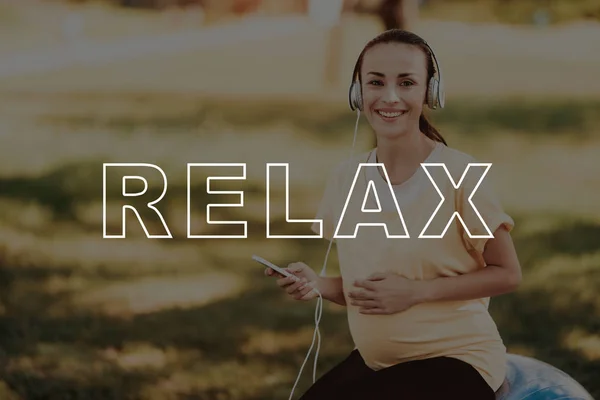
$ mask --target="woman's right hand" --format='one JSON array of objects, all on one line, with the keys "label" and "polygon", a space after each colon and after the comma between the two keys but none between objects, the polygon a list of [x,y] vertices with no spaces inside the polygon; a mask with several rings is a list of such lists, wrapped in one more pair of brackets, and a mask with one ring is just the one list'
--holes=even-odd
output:
[{"label": "woman's right hand", "polygon": [[313,288],[321,291],[321,278],[307,265],[301,262],[298,262],[289,264],[286,270],[301,279],[297,281],[289,277],[286,277],[268,267],[265,270],[265,275],[278,278],[276,282],[278,286],[285,290],[290,296],[296,300],[310,300],[318,297],[317,292],[313,290]]}]

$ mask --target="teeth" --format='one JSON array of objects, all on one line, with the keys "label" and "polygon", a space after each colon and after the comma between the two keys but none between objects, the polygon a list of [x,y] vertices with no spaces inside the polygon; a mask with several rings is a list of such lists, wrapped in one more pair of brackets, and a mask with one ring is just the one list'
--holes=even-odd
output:
[{"label": "teeth", "polygon": [[391,118],[396,117],[397,117],[403,114],[403,112],[393,112],[395,113],[388,112],[378,111],[379,114],[385,117]]}]

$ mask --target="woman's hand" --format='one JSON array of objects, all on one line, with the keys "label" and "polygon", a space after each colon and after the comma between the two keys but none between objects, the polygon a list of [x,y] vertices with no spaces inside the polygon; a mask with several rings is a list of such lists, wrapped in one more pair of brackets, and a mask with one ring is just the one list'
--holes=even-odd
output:
[{"label": "woman's hand", "polygon": [[363,314],[392,314],[401,312],[419,303],[419,299],[418,295],[422,282],[418,281],[410,280],[394,273],[374,273],[366,279],[355,282],[356,289],[349,292],[350,304],[359,307],[359,312]]},{"label": "woman's hand", "polygon": [[289,264],[286,270],[301,279],[296,281],[289,277],[284,276],[275,271],[270,268],[265,268],[265,275],[278,278],[276,282],[281,288],[285,289],[290,296],[296,300],[310,300],[318,297],[318,293],[312,289],[315,288],[321,292],[322,292],[322,279],[307,265],[301,262],[298,262]]}]

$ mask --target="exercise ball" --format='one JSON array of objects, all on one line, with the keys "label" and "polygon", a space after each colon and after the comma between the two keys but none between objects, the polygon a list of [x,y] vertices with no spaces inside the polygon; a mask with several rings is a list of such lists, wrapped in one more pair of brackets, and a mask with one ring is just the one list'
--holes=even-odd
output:
[{"label": "exercise ball", "polygon": [[507,373],[505,381],[501,388],[497,391],[496,400],[594,400],[590,394],[574,379],[564,372],[542,361],[529,357],[513,354],[508,354],[507,369]]}]

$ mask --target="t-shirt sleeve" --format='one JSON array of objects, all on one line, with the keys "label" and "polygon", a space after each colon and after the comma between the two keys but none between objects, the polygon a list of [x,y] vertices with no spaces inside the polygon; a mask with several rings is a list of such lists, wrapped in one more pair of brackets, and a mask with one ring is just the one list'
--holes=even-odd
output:
[{"label": "t-shirt sleeve", "polygon": [[[491,167],[484,176],[485,167],[472,167],[475,171],[469,174],[465,178],[465,183],[459,191],[458,206],[458,211],[466,226],[461,227],[463,240],[467,246],[467,250],[474,252],[480,256],[484,251],[488,241],[498,228],[503,227],[509,232],[514,228],[514,220],[505,211],[498,196],[491,175]],[[472,195],[471,201],[468,199]]]}]

